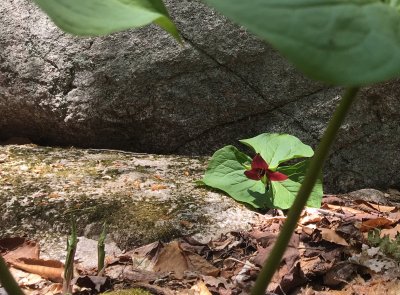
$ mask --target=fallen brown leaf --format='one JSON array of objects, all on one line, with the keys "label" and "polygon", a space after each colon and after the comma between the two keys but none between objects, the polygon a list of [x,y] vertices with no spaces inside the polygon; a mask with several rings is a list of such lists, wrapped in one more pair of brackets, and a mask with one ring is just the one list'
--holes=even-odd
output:
[{"label": "fallen brown leaf", "polygon": [[41,293],[44,295],[58,295],[62,294],[63,287],[61,283],[54,283],[49,286],[45,287],[41,290]]},{"label": "fallen brown leaf", "polygon": [[0,252],[5,260],[8,262],[22,258],[27,258],[38,259],[40,250],[38,244],[34,241],[30,240],[20,237],[16,237],[12,238],[5,238],[0,240]]},{"label": "fallen brown leaf", "polygon": [[250,233],[250,237],[256,240],[256,242],[265,248],[268,247],[274,243],[278,235],[278,233],[264,232],[259,230],[255,230]]},{"label": "fallen brown leaf", "polygon": [[219,287],[224,286],[222,287],[227,288],[229,285],[227,280],[223,277],[218,277],[203,275],[202,278],[205,284],[211,287]]},{"label": "fallen brown leaf", "polygon": [[200,281],[198,281],[195,285],[191,287],[191,290],[194,290],[196,295],[212,295],[210,291],[208,289],[204,282]]},{"label": "fallen brown leaf", "polygon": [[[268,292],[281,292],[282,290],[285,292],[300,284],[305,280],[300,269],[299,258],[300,260],[300,254],[298,249],[300,241],[300,234],[293,234],[286,250],[282,259],[281,266],[272,279],[271,283],[268,288]],[[253,260],[256,265],[263,265],[265,261],[269,255],[276,239],[276,233],[274,238],[269,235],[263,235],[258,232],[252,235],[256,236],[260,242],[264,242],[267,247],[259,247],[257,253]]]},{"label": "fallen brown leaf", "polygon": [[326,228],[317,228],[316,231],[319,231],[321,235],[322,239],[329,242],[344,246],[348,246],[349,245],[344,238],[343,238],[337,234],[334,230]]},{"label": "fallen brown leaf", "polygon": [[105,268],[105,275],[115,280],[119,279],[119,280],[139,282],[147,283],[162,279],[169,275],[165,273],[149,271],[135,268],[130,265],[113,265]]},{"label": "fallen brown leaf", "polygon": [[400,210],[397,211],[393,212],[391,212],[389,213],[388,218],[392,220],[400,220]]},{"label": "fallen brown leaf", "polygon": [[129,251],[124,254],[125,255],[131,255],[133,254],[143,256],[153,256],[160,250],[163,245],[161,242],[157,241],[152,243],[151,243]]},{"label": "fallen brown leaf", "polygon": [[340,263],[334,266],[324,277],[324,284],[330,287],[335,287],[341,284],[346,283],[355,275],[357,268],[358,267],[354,264],[344,262],[346,263]]},{"label": "fallen brown leaf", "polygon": [[387,206],[364,201],[362,200],[357,201],[357,202],[366,204],[367,205],[371,208],[379,212],[383,213],[392,212],[396,210],[397,208],[394,206]]},{"label": "fallen brown leaf", "polygon": [[373,219],[375,219],[380,216],[379,215],[375,213],[361,213],[357,214],[346,214],[346,217],[342,220],[344,220],[347,222],[352,222],[356,225],[357,222],[362,222],[366,220]]},{"label": "fallen brown leaf", "polygon": [[321,221],[323,217],[319,214],[312,214],[302,217],[299,221],[299,223],[302,225],[306,225],[312,223],[317,223]]},{"label": "fallen brown leaf", "polygon": [[362,233],[360,232],[359,228],[355,226],[353,222],[343,222],[337,226],[336,231],[338,233],[342,236],[345,237],[347,241],[351,240],[361,243],[363,239]]},{"label": "fallen brown leaf", "polygon": [[225,240],[219,241],[212,241],[209,243],[211,247],[212,247],[214,251],[219,251],[224,249],[234,241],[234,238],[231,236]]},{"label": "fallen brown leaf", "polygon": [[393,221],[388,219],[384,217],[378,217],[378,218],[367,220],[363,222],[362,223],[360,229],[362,232],[366,232],[376,228],[384,228],[393,224]]},{"label": "fallen brown leaf", "polygon": [[175,277],[179,279],[183,279],[185,271],[189,270],[189,266],[186,258],[184,254],[177,241],[173,241],[165,246],[161,251],[154,266],[154,271],[161,272],[174,272]]},{"label": "fallen brown leaf", "polygon": [[195,253],[194,253],[186,251],[184,252],[188,260],[190,269],[192,271],[198,272],[204,275],[217,277],[216,276],[220,273],[219,269],[215,267],[202,257]]},{"label": "fallen brown leaf", "polygon": [[163,245],[162,243],[157,241],[152,243],[132,250],[124,254],[123,256],[129,255],[131,257],[133,266],[136,268],[149,271],[153,270],[159,251],[162,249]]},{"label": "fallen brown leaf", "polygon": [[382,229],[380,233],[380,236],[383,237],[386,235],[388,235],[390,239],[395,239],[398,233],[400,233],[400,224],[398,224],[394,227],[389,229]]},{"label": "fallen brown leaf", "polygon": [[9,262],[15,267],[30,273],[37,274],[44,278],[57,283],[62,282],[63,280],[64,265],[60,262],[55,260],[31,259],[25,258],[21,258],[17,261],[13,261]]},{"label": "fallen brown leaf", "polygon": [[345,205],[345,200],[342,198],[341,198],[336,195],[327,195],[323,197],[322,202],[324,204],[341,205]]},{"label": "fallen brown leaf", "polygon": [[366,212],[370,212],[379,213],[379,211],[375,209],[375,208],[370,205],[372,204],[368,202],[363,200],[355,200],[354,203],[353,208],[356,209]]},{"label": "fallen brown leaf", "polygon": [[337,211],[352,214],[356,214],[354,215],[360,214],[364,214],[365,212],[361,210],[355,209],[350,207],[344,206],[335,205],[331,204],[323,204],[322,208],[329,209]]},{"label": "fallen brown leaf", "polygon": [[26,272],[22,270],[12,267],[10,267],[10,271],[12,275],[15,279],[20,287],[31,287],[35,288],[37,285],[42,284],[47,281],[45,279],[39,275]]}]

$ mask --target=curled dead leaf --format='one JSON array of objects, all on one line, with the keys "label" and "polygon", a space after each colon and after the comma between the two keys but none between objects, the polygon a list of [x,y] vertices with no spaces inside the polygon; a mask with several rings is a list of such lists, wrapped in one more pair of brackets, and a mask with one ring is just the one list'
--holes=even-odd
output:
[{"label": "curled dead leaf", "polygon": [[323,204],[322,208],[328,209],[345,213],[349,214],[353,214],[355,215],[360,214],[364,214],[365,212],[361,210],[360,210],[345,206],[341,206],[330,204]]},{"label": "curled dead leaf", "polygon": [[17,268],[25,271],[31,273],[40,275],[40,276],[49,280],[55,282],[59,283],[63,281],[64,264],[59,261],[53,260],[34,259],[22,258],[18,259],[20,260],[10,262],[13,266]]},{"label": "curled dead leaf", "polygon": [[360,230],[363,232],[367,232],[373,229],[378,228],[384,228],[389,226],[393,224],[393,221],[387,218],[383,217],[378,217],[378,218],[366,220],[367,221],[362,222]]},{"label": "curled dead leaf", "polygon": [[396,211],[394,210],[398,209],[394,206],[389,206],[378,204],[373,203],[362,200],[356,200],[355,203],[359,204],[363,204],[370,207],[370,208],[375,210],[378,212],[384,213]]}]

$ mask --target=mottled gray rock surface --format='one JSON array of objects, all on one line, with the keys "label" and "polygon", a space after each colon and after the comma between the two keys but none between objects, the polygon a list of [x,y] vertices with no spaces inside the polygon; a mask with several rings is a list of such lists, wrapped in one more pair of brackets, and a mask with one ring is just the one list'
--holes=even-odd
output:
[{"label": "mottled gray rock surface", "polygon": [[205,160],[201,158],[151,155],[108,151],[52,148],[29,146],[0,146],[0,237],[11,236],[27,236],[38,239],[47,247],[46,252],[51,252],[55,244],[58,252],[65,250],[65,236],[70,230],[70,220],[73,215],[77,220],[78,234],[90,238],[98,238],[104,221],[108,221],[108,237],[114,241],[123,249],[144,244],[158,240],[166,241],[186,235],[195,235],[199,240],[206,241],[228,231],[249,229],[251,223],[256,223],[260,215],[246,208],[229,197],[195,185],[195,180],[201,179],[205,166]]},{"label": "mottled gray rock surface", "polygon": [[[185,43],[181,46],[159,28],[152,26],[134,31],[128,31],[100,38],[84,39],[65,35],[58,29],[28,0],[3,0],[0,7],[0,141],[16,136],[29,138],[38,144],[114,148],[150,153],[209,154],[226,144],[236,143],[237,139],[251,137],[263,132],[283,132],[299,136],[304,142],[315,146],[337,101],[340,90],[313,82],[305,78],[289,65],[272,49],[211,11],[198,1],[167,1],[168,6],[182,33]],[[400,136],[400,89],[398,81],[392,81],[363,91],[350,119],[343,128],[325,171],[325,191],[336,192],[365,187],[385,188],[400,187]]]}]

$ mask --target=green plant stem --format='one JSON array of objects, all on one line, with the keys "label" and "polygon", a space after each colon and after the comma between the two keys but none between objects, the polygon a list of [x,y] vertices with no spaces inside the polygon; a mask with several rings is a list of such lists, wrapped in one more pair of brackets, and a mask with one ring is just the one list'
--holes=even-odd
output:
[{"label": "green plant stem", "polygon": [[302,211],[321,171],[325,160],[340,128],[358,92],[359,88],[347,88],[338,106],[333,115],[312,159],[304,180],[302,184],[295,200],[288,214],[286,221],[283,226],[280,234],[270,254],[257,278],[254,288],[252,290],[251,295],[263,295],[274,274],[279,267],[282,258],[292,235],[296,227]]},{"label": "green plant stem", "polygon": [[103,229],[98,241],[98,270],[97,268],[98,275],[100,275],[104,267],[105,257],[105,241],[107,228],[106,221],[103,225]]},{"label": "green plant stem", "polygon": [[71,235],[70,236],[67,241],[67,255],[65,264],[64,269],[63,293],[64,294],[72,294],[72,290],[71,281],[73,279],[74,273],[74,259],[78,241],[77,239],[77,235],[76,222],[74,217],[72,217]]},{"label": "green plant stem", "polygon": [[11,274],[2,256],[0,254],[0,282],[8,294],[17,295],[24,295],[24,294]]}]

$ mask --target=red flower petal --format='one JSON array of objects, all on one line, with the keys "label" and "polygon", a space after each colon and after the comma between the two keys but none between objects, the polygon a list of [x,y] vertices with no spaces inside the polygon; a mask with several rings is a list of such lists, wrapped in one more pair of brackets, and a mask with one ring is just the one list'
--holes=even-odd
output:
[{"label": "red flower petal", "polygon": [[260,155],[261,154],[256,154],[256,155],[253,159],[251,164],[251,168],[254,169],[258,169],[267,170],[269,166],[268,165],[265,161]]},{"label": "red flower petal", "polygon": [[273,172],[269,170],[266,173],[269,180],[272,181],[283,181],[289,178],[288,177],[288,176],[282,173],[278,172]]},{"label": "red flower petal", "polygon": [[247,170],[243,173],[245,174],[247,178],[254,180],[260,180],[261,178],[259,171],[255,169],[251,169],[253,170]]}]

